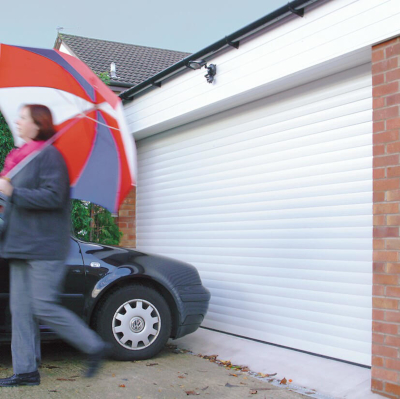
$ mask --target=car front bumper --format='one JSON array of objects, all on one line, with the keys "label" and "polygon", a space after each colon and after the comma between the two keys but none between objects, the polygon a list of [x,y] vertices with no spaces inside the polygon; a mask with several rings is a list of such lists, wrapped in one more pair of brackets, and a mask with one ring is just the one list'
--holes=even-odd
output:
[{"label": "car front bumper", "polygon": [[197,330],[201,324],[207,312],[211,295],[208,289],[201,285],[195,285],[191,286],[182,286],[176,287],[181,301],[181,315],[180,319],[181,321],[177,328],[177,330],[174,339],[180,338]]}]

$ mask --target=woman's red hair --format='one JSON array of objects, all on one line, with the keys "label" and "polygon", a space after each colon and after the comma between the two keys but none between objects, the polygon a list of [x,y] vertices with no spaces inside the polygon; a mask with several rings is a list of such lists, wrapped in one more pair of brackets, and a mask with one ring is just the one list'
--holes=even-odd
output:
[{"label": "woman's red hair", "polygon": [[34,122],[39,128],[37,136],[32,140],[37,141],[45,141],[49,139],[56,134],[56,130],[53,124],[53,120],[51,112],[49,108],[43,105],[37,104],[27,104],[22,107],[29,109],[32,118]]}]

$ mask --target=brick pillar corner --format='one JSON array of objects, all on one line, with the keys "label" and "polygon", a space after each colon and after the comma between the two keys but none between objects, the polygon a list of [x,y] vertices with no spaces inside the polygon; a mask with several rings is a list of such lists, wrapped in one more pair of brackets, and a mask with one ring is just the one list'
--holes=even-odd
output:
[{"label": "brick pillar corner", "polygon": [[400,62],[400,37],[399,37],[372,47],[373,119],[373,208],[374,218],[373,241],[373,297],[372,330],[372,377],[371,388],[374,392],[390,398],[400,398],[400,252],[400,237],[399,233],[400,221],[399,205],[400,197]]},{"label": "brick pillar corner", "polygon": [[123,247],[134,248],[136,247],[136,187],[134,187],[129,193],[121,205],[118,212],[118,216],[115,221],[123,235],[119,245]]}]

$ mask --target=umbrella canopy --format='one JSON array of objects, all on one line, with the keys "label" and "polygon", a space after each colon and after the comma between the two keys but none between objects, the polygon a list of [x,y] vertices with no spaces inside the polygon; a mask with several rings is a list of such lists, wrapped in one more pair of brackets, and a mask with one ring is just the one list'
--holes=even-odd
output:
[{"label": "umbrella canopy", "polygon": [[21,47],[0,44],[0,109],[9,125],[17,145],[21,143],[17,133],[15,124],[20,108],[25,104],[42,104],[48,106],[51,111],[58,132],[53,143],[63,155],[68,167],[71,185],[71,197],[93,202],[114,212],[118,210],[121,203],[136,182],[136,151],[134,142],[126,124],[121,100],[82,62],[76,58],[55,50]]}]

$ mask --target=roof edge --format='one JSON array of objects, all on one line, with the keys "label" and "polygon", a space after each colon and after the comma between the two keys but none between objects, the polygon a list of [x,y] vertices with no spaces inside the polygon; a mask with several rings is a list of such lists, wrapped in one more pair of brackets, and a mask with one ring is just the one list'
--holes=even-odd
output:
[{"label": "roof edge", "polygon": [[249,36],[267,25],[272,25],[288,15],[297,14],[301,17],[305,7],[323,0],[294,0],[259,19],[251,23],[231,34],[206,47],[199,51],[190,55],[177,63],[169,67],[157,74],[151,77],[145,81],[119,94],[119,96],[125,103],[133,100],[134,95],[152,86],[160,86],[161,81],[177,73],[182,70],[187,68],[188,62],[194,60],[214,55],[218,51],[225,47],[234,46],[236,41]]},{"label": "roof edge", "polygon": [[116,41],[112,40],[107,40],[89,37],[64,33],[58,33],[61,38],[62,41],[62,36],[65,36],[78,38],[85,39],[102,42],[120,44],[129,46],[133,46],[143,48],[145,48],[157,50],[167,51],[175,53],[191,54],[190,52],[160,48],[156,47],[141,45],[123,42]]}]

